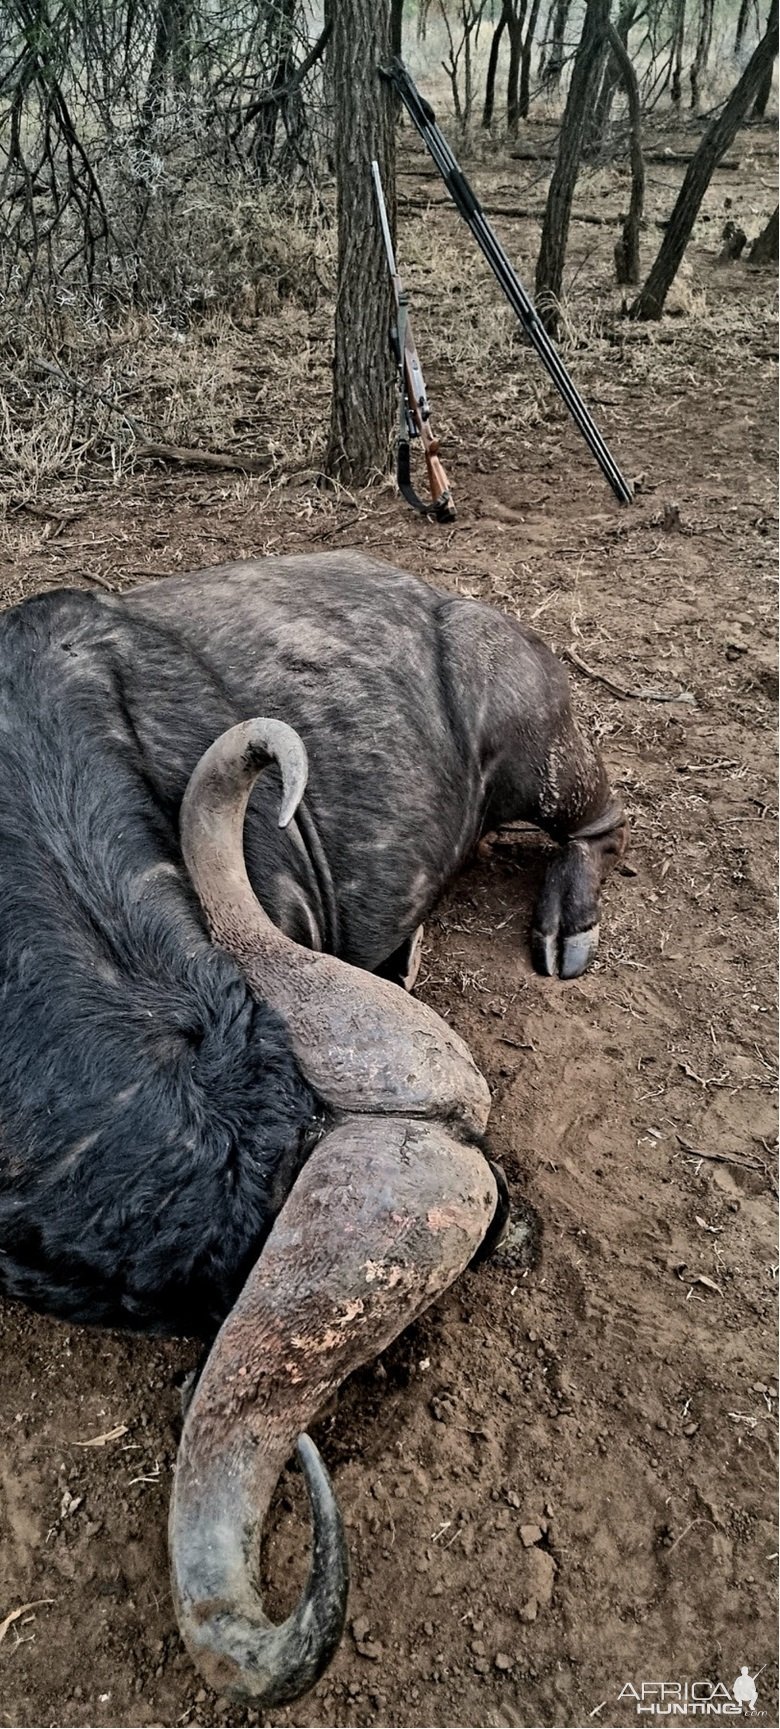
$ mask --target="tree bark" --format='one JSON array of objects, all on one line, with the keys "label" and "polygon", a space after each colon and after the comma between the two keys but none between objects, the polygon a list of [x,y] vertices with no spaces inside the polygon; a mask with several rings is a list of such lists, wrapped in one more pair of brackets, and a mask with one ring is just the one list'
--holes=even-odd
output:
[{"label": "tree bark", "polygon": [[501,41],[508,19],[508,2],[504,0],[502,11],[492,35],[486,79],[484,105],[481,125],[489,131],[492,126],[495,103],[495,86]]},{"label": "tree bark", "polygon": [[774,57],[767,65],[753,106],[751,118],[759,120],[764,118],[772,90],[774,69]]},{"label": "tree bark", "polygon": [[541,0],[532,0],[521,57],[519,100],[519,113],[521,119],[528,119],[530,103],[530,81],[533,47],[541,4]]},{"label": "tree bark", "polygon": [[773,0],[766,32],[757,46],[723,110],[706,130],[689,166],[661,246],[646,282],[631,309],[631,316],[643,320],[658,319],[690,238],[698,212],[714,171],[747,117],[766,76],[767,65],[772,66],[778,47],[778,0]]},{"label": "tree bark", "polygon": [[507,127],[510,138],[516,135],[519,119],[519,81],[522,58],[523,38],[523,27],[525,19],[526,0],[521,0],[518,9],[510,7],[508,19],[508,27],[510,42],[510,52],[507,79]]},{"label": "tree bark", "polygon": [[167,75],[171,73],[174,84],[181,88],[186,88],[189,77],[188,34],[190,22],[188,0],[159,0],[150,68],[142,110],[141,131],[143,136],[147,137],[162,105]]},{"label": "tree bark", "polygon": [[326,473],[346,484],[361,485],[387,468],[394,408],[394,369],[390,355],[391,285],[375,207],[370,162],[378,161],[393,232],[395,224],[395,155],[392,101],[388,87],[378,76],[378,68],[385,64],[390,51],[390,0],[339,0],[332,10],[333,28],[328,49],[335,106],[334,154],[337,188],[338,261],[333,390],[329,439],[325,462]]},{"label": "tree bark", "polygon": [[[608,57],[600,87],[593,108],[593,113],[590,125],[589,153],[596,157],[603,148],[615,93],[624,78],[621,63],[613,50]],[[616,28],[622,46],[626,50],[629,34],[637,11],[637,0],[622,0]]]},{"label": "tree bark", "polygon": [[691,110],[697,114],[700,107],[701,80],[706,68],[712,38],[714,11],[714,0],[700,0],[700,16],[699,31],[695,56],[690,73],[691,95]]},{"label": "tree bark", "polygon": [[554,0],[554,10],[552,20],[552,35],[549,55],[546,62],[543,77],[545,85],[550,89],[559,86],[564,62],[564,39],[570,4],[570,0]]},{"label": "tree bark", "polygon": [[638,284],[640,277],[639,237],[644,205],[645,178],[641,134],[641,104],[637,76],[626,46],[617,28],[610,22],[608,28],[609,39],[613,58],[619,70],[626,94],[629,119],[630,157],[632,179],[629,210],[624,222],[622,235],[615,248],[615,257],[617,280],[619,284]]},{"label": "tree bark", "polygon": [[779,237],[778,230],[779,211],[777,205],[773,214],[762,231],[752,245],[749,255],[749,261],[750,265],[765,266],[777,263],[779,254],[778,241]]},{"label": "tree bark", "polygon": [[562,122],[557,160],[548,194],[535,281],[535,291],[538,310],[550,334],[556,335],[571,210],[594,83],[603,60],[609,17],[609,0],[587,0],[582,35],[575,59],[567,102]]},{"label": "tree bark", "polygon": [[672,104],[675,109],[679,109],[682,96],[682,62],[684,49],[685,29],[685,10],[686,0],[677,0],[674,25],[673,56],[673,69],[670,94]]},{"label": "tree bark", "polygon": [[736,27],[733,53],[736,57],[740,54],[747,29],[750,11],[751,0],[741,0]]}]

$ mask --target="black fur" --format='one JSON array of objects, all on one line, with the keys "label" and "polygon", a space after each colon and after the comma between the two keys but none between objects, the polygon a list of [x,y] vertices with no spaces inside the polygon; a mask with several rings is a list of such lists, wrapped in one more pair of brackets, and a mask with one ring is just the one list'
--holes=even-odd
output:
[{"label": "black fur", "polygon": [[382,967],[420,924],[487,824],[529,817],[560,838],[604,812],[610,794],[600,759],[572,723],[564,671],[534,633],[480,604],[440,595],[411,576],[361,553],[252,561],[161,583],[120,600],[66,591],[43,596],[0,617],[0,1290],[69,1318],[209,1334],[221,1322],[321,1126],[320,1107],[299,1075],[281,1019],[252,998],[237,967],[211,944],[180,859],[177,815],[186,783],[201,754],[224,729],[252,715],[276,716],[297,727],[310,753],[310,787],[296,823],[278,830],[278,773],[267,769],[254,788],[244,832],[248,874],[270,916],[293,938],[371,969]]},{"label": "black fur", "polygon": [[0,1289],[35,1306],[77,1319],[185,1332],[212,1332],[228,1310],[298,1169],[316,1118],[316,1105],[293,1060],[284,1024],[268,1008],[255,1002],[234,962],[211,945],[179,858],[174,802],[158,797],[135,725],[124,649],[100,629],[100,603],[65,594],[48,596],[6,615],[0,627]]}]

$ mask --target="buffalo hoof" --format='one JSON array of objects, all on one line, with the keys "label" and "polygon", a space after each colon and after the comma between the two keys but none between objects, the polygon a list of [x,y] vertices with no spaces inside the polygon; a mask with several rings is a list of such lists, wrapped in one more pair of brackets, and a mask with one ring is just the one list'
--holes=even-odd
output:
[{"label": "buffalo hoof", "polygon": [[587,842],[575,842],[553,860],[548,868],[535,911],[531,936],[531,953],[535,969],[544,976],[559,976],[567,980],[580,976],[592,962],[598,950],[600,871],[598,861]]},{"label": "buffalo hoof", "polygon": [[561,939],[558,933],[550,935],[533,928],[531,934],[531,953],[535,970],[544,976],[559,976],[565,979],[575,978],[585,972],[597,953],[599,940],[599,924]]}]

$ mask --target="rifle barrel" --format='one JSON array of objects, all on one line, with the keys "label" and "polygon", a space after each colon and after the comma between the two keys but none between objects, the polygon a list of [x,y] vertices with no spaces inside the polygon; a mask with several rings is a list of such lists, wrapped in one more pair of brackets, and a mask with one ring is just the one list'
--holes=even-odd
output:
[{"label": "rifle barrel", "polygon": [[393,83],[444,181],[457,209],[466,222],[514,311],[615,495],[621,503],[631,503],[634,491],[614,460],[603,437],[572,380],[532,301],[527,293],[436,122],[433,110],[421,96],[402,61],[396,57],[382,75]]},{"label": "rifle barrel", "polygon": [[389,223],[379,167],[377,160],[372,160],[371,168],[382,235],[388,262],[391,278],[397,278],[397,269]]}]

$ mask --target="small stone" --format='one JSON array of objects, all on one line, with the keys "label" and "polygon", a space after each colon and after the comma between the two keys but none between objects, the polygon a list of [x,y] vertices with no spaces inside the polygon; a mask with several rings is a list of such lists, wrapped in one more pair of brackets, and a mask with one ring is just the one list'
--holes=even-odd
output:
[{"label": "small stone", "polygon": [[700,1426],[698,1422],[693,1421],[684,1425],[683,1430],[683,1435],[691,1439],[698,1431]]},{"label": "small stone", "polygon": [[520,1525],[520,1536],[524,1547],[529,1548],[541,1541],[543,1534],[539,1524],[528,1524]]},{"label": "small stone", "polygon": [[494,1665],[497,1670],[504,1672],[511,1670],[513,1666],[513,1659],[505,1652],[500,1651],[496,1655],[494,1661]]},{"label": "small stone", "polygon": [[521,1505],[521,1501],[519,1496],[515,1491],[511,1490],[507,1494],[506,1498],[509,1506],[515,1509],[519,1509]]},{"label": "small stone", "polygon": [[530,1623],[536,1620],[538,1613],[538,1602],[535,1597],[531,1597],[518,1611],[520,1621],[526,1623]]},{"label": "small stone", "polygon": [[195,1701],[197,1704],[201,1704],[205,1702],[207,1696],[205,1688],[201,1687],[195,1694]]},{"label": "small stone", "polygon": [[434,1626],[432,1622],[427,1621],[423,1623],[423,1631],[427,1637],[432,1637],[434,1632]]},{"label": "small stone", "polygon": [[370,1628],[369,1620],[365,1617],[361,1616],[354,1619],[352,1623],[351,1629],[353,1637],[357,1643],[361,1642],[368,1636]]},{"label": "small stone", "polygon": [[358,1654],[365,1659],[374,1662],[380,1661],[384,1653],[384,1649],[381,1643],[372,1639],[368,1639],[357,1645]]},{"label": "small stone", "polygon": [[767,1385],[759,1381],[752,1384],[751,1391],[758,1394],[767,1394],[769,1390]]},{"label": "small stone", "polygon": [[486,1652],[486,1647],[483,1641],[479,1639],[474,1639],[471,1643],[470,1649],[476,1656],[483,1656]]},{"label": "small stone", "polygon": [[472,1668],[479,1674],[484,1675],[489,1673],[490,1667],[489,1660],[485,1657],[474,1657]]}]

